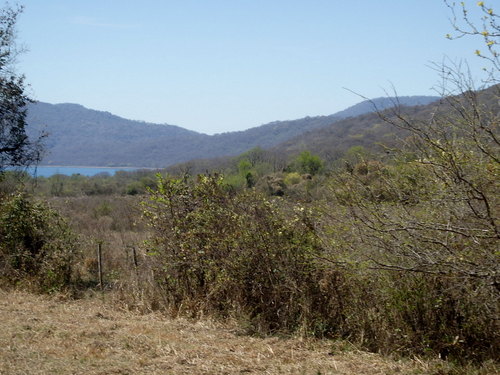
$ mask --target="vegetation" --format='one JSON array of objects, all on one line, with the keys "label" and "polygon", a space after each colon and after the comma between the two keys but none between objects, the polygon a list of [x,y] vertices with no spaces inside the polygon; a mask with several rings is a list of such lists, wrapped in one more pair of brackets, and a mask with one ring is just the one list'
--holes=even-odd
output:
[{"label": "vegetation", "polygon": [[154,231],[150,248],[154,264],[154,278],[166,308],[182,308],[195,315],[211,312],[225,316],[233,314],[248,316],[248,323],[261,332],[295,330],[308,321],[314,325],[320,310],[328,309],[327,305],[321,303],[327,298],[314,280],[319,278],[319,270],[315,270],[314,261],[320,250],[319,244],[307,216],[300,207],[286,206],[286,213],[278,207],[279,202],[274,202],[253,191],[236,194],[225,186],[222,179],[216,176],[199,176],[196,183],[184,180],[160,178],[158,188],[151,196],[151,201],[147,203],[145,213]]},{"label": "vegetation", "polygon": [[[33,132],[43,130],[50,134],[50,138],[47,142],[47,151],[42,164],[53,165],[104,166],[131,166],[161,168],[195,159],[237,155],[255,147],[269,148],[294,138],[308,131],[329,126],[341,119],[362,113],[373,112],[373,107],[368,103],[364,102],[337,114],[327,116],[307,117],[302,119],[287,121],[277,121],[243,131],[211,135],[202,134],[171,125],[152,124],[124,119],[106,112],[94,111],[75,104],[58,104],[36,103],[29,106],[28,121]],[[426,104],[437,99],[436,97],[405,97],[400,100],[407,105]],[[393,104],[388,98],[374,99],[382,109]]]},{"label": "vegetation", "polygon": [[33,101],[27,95],[23,76],[16,75],[14,65],[17,53],[15,41],[15,27],[17,18],[23,9],[6,6],[0,10],[0,180],[6,188],[0,195],[0,277],[4,283],[14,284],[27,282],[44,291],[58,290],[68,286],[71,280],[73,260],[77,249],[76,240],[62,218],[42,202],[31,200],[24,193],[8,194],[6,190],[15,189],[11,179],[5,184],[5,168],[25,167],[40,160],[41,156],[40,138],[32,140],[28,137],[26,117],[27,105]]},{"label": "vegetation", "polygon": [[[402,135],[400,149],[379,155],[360,146],[350,147],[343,155],[343,163],[330,163],[307,151],[286,160],[269,151],[255,148],[231,160],[223,175],[192,175],[188,169],[178,169],[185,175],[177,177],[159,175],[156,182],[152,172],[120,172],[114,176],[55,176],[37,181],[35,193],[56,199],[51,203],[61,209],[88,240],[82,255],[83,263],[76,267],[72,275],[97,283],[94,249],[98,240],[105,243],[105,280],[121,292],[123,302],[144,309],[161,310],[175,315],[231,317],[241,321],[249,333],[295,333],[348,340],[366,349],[390,353],[430,355],[458,360],[495,358],[498,340],[495,319],[498,314],[497,243],[496,227],[498,148],[494,138],[498,132],[496,101],[498,86],[448,97],[436,111],[431,122],[426,122],[419,111],[417,118],[409,118],[406,107],[379,113],[379,119],[391,124]],[[133,207],[140,199],[144,199],[145,228]],[[132,261],[131,248],[136,248],[138,260]],[[132,200],[125,200],[115,195],[138,196]]]},{"label": "vegetation", "polygon": [[471,366],[463,367],[437,359],[428,362],[417,358],[403,359],[388,358],[377,354],[360,352],[347,342],[331,342],[299,338],[267,337],[247,337],[232,326],[219,324],[205,320],[195,323],[181,319],[166,319],[157,314],[144,315],[116,308],[111,301],[98,298],[88,298],[75,301],[61,300],[19,292],[0,292],[3,314],[0,327],[0,372],[8,374],[90,374],[149,374],[153,373],[190,375],[250,373],[276,375],[288,374],[401,375],[441,374],[452,375],[464,374],[479,375],[489,375],[497,373],[494,364],[486,364],[480,371]]},{"label": "vegetation", "polygon": [[23,167],[41,159],[40,139],[33,141],[28,138],[26,127],[26,106],[32,101],[26,93],[24,81],[24,77],[15,74],[12,66],[17,54],[15,43],[15,26],[17,18],[22,8],[13,9],[9,7],[0,9],[0,172],[6,167]]},{"label": "vegetation", "polygon": [[76,262],[78,255],[78,245],[76,237],[61,216],[41,202],[32,200],[20,193],[7,197],[3,197],[0,203],[0,254],[0,268],[2,281],[10,284],[21,283],[28,283],[30,287],[48,292],[58,291],[71,285],[73,273],[72,269]]},{"label": "vegetation", "polygon": [[299,156],[294,159],[291,169],[295,169],[295,170],[304,174],[316,175],[323,170],[324,164],[322,160],[316,155],[312,155],[309,151],[302,151]]},{"label": "vegetation", "polygon": [[[476,89],[469,77],[454,67],[443,66],[443,100],[428,106],[409,107],[399,106],[339,121],[335,125],[302,135],[300,143],[291,140],[275,149],[252,148],[235,157],[179,164],[166,171],[121,172],[87,177],[79,175],[32,179],[26,174],[3,172],[0,187],[0,278],[4,285],[29,284],[44,292],[97,287],[99,269],[104,280],[103,287],[117,303],[138,311],[157,311],[177,317],[199,318],[207,316],[222,322],[238,322],[239,330],[249,334],[325,338],[377,353],[445,359],[460,366],[456,369],[436,369],[435,374],[498,371],[500,298],[499,261],[500,88],[498,84],[497,15],[481,3],[486,30],[466,30],[455,24],[460,35],[480,35],[490,54],[478,54],[491,63],[484,86]],[[104,253],[102,259],[95,256],[97,243]]]},{"label": "vegetation", "polygon": [[[179,168],[182,176],[161,175],[154,177],[152,172],[120,172],[114,176],[56,176],[39,179],[33,193],[50,198],[85,239],[77,264],[73,255],[70,280],[87,280],[86,285],[97,285],[96,242],[103,242],[106,286],[119,292],[121,301],[131,307],[197,317],[208,315],[239,320],[248,333],[294,333],[347,340],[360,347],[376,352],[438,356],[455,360],[483,360],[496,357],[498,303],[496,214],[498,182],[496,178],[498,146],[494,138],[498,131],[495,105],[498,87],[447,98],[429,123],[420,114],[410,119],[406,108],[379,113],[379,121],[390,122],[401,135],[401,149],[379,155],[360,146],[349,147],[339,162],[331,163],[307,151],[287,159],[257,147],[226,163],[225,175],[195,175],[188,169]],[[134,206],[143,199],[144,225]],[[15,175],[6,173],[3,188],[8,191],[9,182]],[[481,111],[480,121],[470,122],[471,113]]]}]

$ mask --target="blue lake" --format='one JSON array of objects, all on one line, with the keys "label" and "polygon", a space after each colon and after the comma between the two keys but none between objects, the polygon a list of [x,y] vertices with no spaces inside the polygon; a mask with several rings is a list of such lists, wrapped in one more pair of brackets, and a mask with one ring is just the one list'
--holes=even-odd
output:
[{"label": "blue lake", "polygon": [[38,166],[35,171],[35,168],[31,168],[27,171],[31,174],[40,177],[49,177],[53,175],[58,174],[69,175],[78,174],[86,176],[93,176],[103,172],[108,173],[111,175],[118,171],[132,171],[137,170],[142,168],[132,167],[120,167],[116,168],[110,167],[89,167],[67,166]]}]

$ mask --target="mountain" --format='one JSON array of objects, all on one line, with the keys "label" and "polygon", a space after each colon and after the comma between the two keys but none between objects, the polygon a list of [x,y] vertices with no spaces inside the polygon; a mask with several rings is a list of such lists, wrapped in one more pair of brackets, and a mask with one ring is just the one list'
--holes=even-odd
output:
[{"label": "mountain", "polygon": [[76,104],[59,104],[55,105],[39,102],[29,106],[27,121],[33,132],[41,130],[45,130],[49,135],[45,143],[47,154],[41,163],[48,165],[84,165],[107,166],[162,166],[154,163],[142,164],[142,159],[153,161],[165,157],[175,162],[184,160],[176,158],[176,153],[182,152],[176,144],[196,143],[207,136],[175,126],[152,124],[124,119],[106,112],[91,110]]},{"label": "mountain", "polygon": [[[368,152],[378,153],[388,148],[399,147],[401,140],[408,136],[408,132],[389,124],[381,119],[380,114],[371,112],[352,117],[345,118],[322,128],[306,132],[297,137],[291,138],[280,144],[270,148],[269,152],[281,155],[295,155],[304,150],[310,150],[330,162],[335,161],[342,157],[347,150],[354,146],[361,146]],[[384,111],[379,103],[375,103],[382,115],[392,121],[396,122],[396,112],[418,124],[429,124],[431,119],[454,119],[454,121],[464,121],[457,117],[457,113],[464,110],[468,105],[463,96],[471,94],[465,93],[456,96],[435,101],[425,104],[425,98],[417,105],[405,105],[403,100],[399,100],[399,105],[396,111],[387,107]],[[500,85],[495,85],[474,93],[479,108],[486,108],[493,113],[500,113],[499,93]],[[363,102],[346,110],[349,113],[355,114],[358,109],[362,111],[370,103]],[[345,115],[346,111],[339,113]]]},{"label": "mountain", "polygon": [[[262,150],[255,149],[240,155],[236,159],[232,157],[205,158],[182,163],[169,167],[168,171],[174,174],[181,174],[186,172],[197,174],[207,171],[234,171],[239,160],[243,158],[267,164],[274,172],[283,170],[289,164],[291,159],[303,151],[310,151],[324,159],[329,167],[339,166],[345,160],[353,161],[360,152],[363,158],[380,158],[398,148],[410,133],[407,131],[389,124],[383,118],[396,122],[399,114],[424,128],[434,121],[444,121],[448,123],[465,121],[459,114],[466,115],[463,111],[470,107],[470,101],[474,100],[477,106],[483,113],[481,120],[488,124],[489,116],[484,114],[491,113],[494,118],[500,114],[500,85],[495,85],[486,89],[441,99],[425,105],[417,105],[409,106],[399,105],[397,109],[389,108],[382,110],[379,104],[375,101],[376,106],[380,109],[378,113],[365,113],[358,116],[341,119],[322,127],[304,132],[300,135],[289,139],[275,146]],[[368,104],[364,102],[347,109],[352,113]]]},{"label": "mountain", "polygon": [[[386,98],[379,98],[369,102],[363,102],[333,115],[325,116],[308,117],[296,120],[274,122],[242,131],[210,135],[195,132],[177,126],[164,124],[155,124],[125,119],[107,112],[92,110],[77,104],[51,104],[40,102],[29,105],[27,121],[30,134],[36,134],[42,130],[49,134],[46,143],[46,155],[42,161],[42,165],[72,165],[162,167],[194,159],[236,155],[254,147],[271,148],[310,131],[326,127],[347,117],[373,111],[373,103],[380,109],[393,106],[393,100]],[[399,97],[399,103],[407,105],[424,104],[435,101],[438,97],[418,97]]]},{"label": "mountain", "polygon": [[426,105],[439,99],[439,97],[431,96],[403,96],[398,98],[390,97],[383,97],[371,100],[365,100],[346,109],[336,113],[336,116],[343,118],[354,117],[362,115],[367,113],[374,112],[374,109],[381,110],[387,109],[397,105],[406,106],[415,106]]}]

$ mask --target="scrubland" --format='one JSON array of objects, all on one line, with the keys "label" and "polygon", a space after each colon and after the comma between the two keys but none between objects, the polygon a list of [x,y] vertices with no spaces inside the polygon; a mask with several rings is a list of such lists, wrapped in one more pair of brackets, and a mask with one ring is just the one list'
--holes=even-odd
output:
[{"label": "scrubland", "polygon": [[[5,291],[2,313],[4,372],[117,373],[358,373],[497,374],[500,349],[499,213],[500,200],[499,84],[474,92],[465,77],[450,70],[448,75],[462,94],[446,91],[441,102],[423,111],[398,107],[377,114],[379,120],[397,130],[393,145],[378,153],[357,145],[330,161],[306,150],[286,160],[258,147],[225,162],[223,169],[195,175],[187,165],[154,176],[142,173],[89,177],[77,176],[19,181],[12,172],[0,175],[0,284]],[[55,353],[66,353],[60,363]],[[52,296],[42,297],[21,290]],[[57,303],[54,296],[67,296]]]}]

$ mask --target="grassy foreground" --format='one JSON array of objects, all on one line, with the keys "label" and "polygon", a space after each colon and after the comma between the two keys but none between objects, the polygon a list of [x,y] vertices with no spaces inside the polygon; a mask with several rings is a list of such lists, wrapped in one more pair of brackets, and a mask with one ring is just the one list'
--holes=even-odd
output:
[{"label": "grassy foreground", "polygon": [[[97,297],[78,300],[68,300],[19,292],[0,291],[0,374],[216,374],[435,374],[458,374],[465,370],[452,369],[448,363],[440,361],[426,362],[418,360],[396,360],[356,350],[330,341],[302,340],[298,338],[259,338],[242,335],[229,327],[206,321],[191,322],[181,319],[171,320],[155,314],[141,315],[119,309]],[[494,374],[499,373],[494,367],[468,373]]]}]

